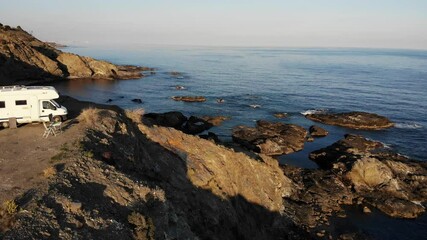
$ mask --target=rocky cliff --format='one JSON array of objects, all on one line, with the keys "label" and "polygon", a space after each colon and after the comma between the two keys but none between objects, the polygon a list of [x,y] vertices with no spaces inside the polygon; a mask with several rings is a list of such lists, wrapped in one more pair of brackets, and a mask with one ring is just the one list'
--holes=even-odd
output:
[{"label": "rocky cliff", "polygon": [[108,62],[64,52],[55,48],[50,44],[41,41],[31,35],[19,27],[13,28],[0,24],[0,85],[23,83],[42,81],[57,79],[89,78],[106,79],[126,79],[139,78],[143,76],[141,72],[144,68],[127,66],[118,66]]},{"label": "rocky cliff", "polygon": [[[85,110],[69,123],[85,130],[84,137],[59,153],[61,162],[54,166],[45,185],[31,190],[16,200],[18,211],[9,215],[0,206],[0,233],[5,232],[4,239],[205,239],[303,239],[318,238],[366,239],[358,235],[336,235],[329,226],[331,216],[347,217],[344,205],[357,205],[367,212],[372,208],[377,208],[389,216],[401,218],[416,218],[425,212],[427,165],[384,150],[382,144],[356,135],[349,135],[328,147],[313,152],[309,157],[320,165],[321,169],[305,169],[289,166],[279,166],[276,160],[264,154],[245,154],[172,128],[145,124],[143,113],[136,111],[126,111],[114,106],[99,106]],[[80,102],[67,98],[66,106],[85,106]],[[343,230],[335,230],[341,234]]]},{"label": "rocky cliff", "polygon": [[32,190],[16,201],[22,210],[17,213],[12,229],[5,233],[5,239],[157,239],[306,239],[310,236],[284,213],[283,198],[293,195],[296,186],[280,169],[277,161],[266,156],[256,159],[215,144],[210,141],[186,134],[172,128],[145,125],[140,122],[141,115],[111,107],[108,109],[87,109],[78,118],[78,124],[87,129],[85,138],[68,149],[63,154],[66,165],[57,165],[55,173],[44,188]]}]

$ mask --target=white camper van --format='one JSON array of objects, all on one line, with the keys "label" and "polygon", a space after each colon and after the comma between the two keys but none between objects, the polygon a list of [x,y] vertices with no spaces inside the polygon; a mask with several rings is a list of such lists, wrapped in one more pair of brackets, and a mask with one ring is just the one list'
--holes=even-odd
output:
[{"label": "white camper van", "polygon": [[50,117],[52,117],[54,121],[61,121],[66,119],[67,109],[53,100],[59,98],[59,95],[55,88],[50,86],[5,86],[0,88],[0,122],[4,127],[8,127],[10,118],[15,118],[17,123],[45,122],[50,121]]}]

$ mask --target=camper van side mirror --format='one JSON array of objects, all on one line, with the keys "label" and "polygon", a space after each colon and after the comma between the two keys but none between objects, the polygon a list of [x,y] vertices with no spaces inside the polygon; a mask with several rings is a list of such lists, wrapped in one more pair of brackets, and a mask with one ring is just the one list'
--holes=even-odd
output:
[{"label": "camper van side mirror", "polygon": [[57,110],[57,107],[53,106],[52,105],[52,110]]}]

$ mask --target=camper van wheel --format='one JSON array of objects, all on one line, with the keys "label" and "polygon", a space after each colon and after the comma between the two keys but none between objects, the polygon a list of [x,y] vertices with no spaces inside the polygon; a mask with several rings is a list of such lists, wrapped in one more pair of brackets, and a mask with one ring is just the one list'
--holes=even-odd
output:
[{"label": "camper van wheel", "polygon": [[3,122],[2,125],[4,128],[8,128],[9,127],[9,123],[7,122]]},{"label": "camper van wheel", "polygon": [[59,116],[54,116],[53,119],[54,122],[61,122],[62,120],[63,119]]}]

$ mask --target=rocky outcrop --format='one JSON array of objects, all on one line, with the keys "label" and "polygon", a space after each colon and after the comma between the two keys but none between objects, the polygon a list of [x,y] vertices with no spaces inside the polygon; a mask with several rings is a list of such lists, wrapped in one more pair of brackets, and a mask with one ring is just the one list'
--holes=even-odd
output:
[{"label": "rocky outcrop", "polygon": [[363,112],[350,112],[346,113],[329,113],[309,114],[305,115],[308,119],[326,124],[333,125],[355,129],[372,130],[379,130],[392,127],[394,124],[390,120],[385,117],[376,114]]},{"label": "rocky outcrop", "polygon": [[190,116],[187,121],[183,127],[182,131],[188,134],[198,134],[203,132],[211,128],[213,125],[206,121],[200,118],[192,116]]},{"label": "rocky outcrop", "polygon": [[274,113],[273,116],[280,119],[287,118],[288,116],[288,114],[286,113],[277,112],[279,113]]},{"label": "rocky outcrop", "polygon": [[292,153],[303,149],[305,140],[308,132],[303,128],[297,125],[280,123],[275,123],[259,120],[261,121],[257,121],[256,127],[238,126],[233,129],[232,136],[234,141],[251,150],[268,155],[279,155]]},{"label": "rocky outcrop", "polygon": [[209,129],[214,125],[203,119],[194,116],[190,116],[189,119],[180,112],[167,112],[165,113],[148,113],[143,116],[144,122],[148,125],[155,125],[174,128],[188,134],[199,134]]},{"label": "rocky outcrop", "polygon": [[329,134],[328,131],[318,126],[314,125],[309,128],[309,130],[310,136],[315,137],[324,137],[328,135]]},{"label": "rocky outcrop", "polygon": [[296,221],[298,225],[302,226],[307,229],[312,229],[321,228],[329,224],[329,217],[333,215],[345,216],[345,211],[341,205],[352,205],[357,197],[349,186],[345,184],[346,180],[342,175],[338,175],[332,171],[328,171],[316,169],[303,169],[296,167],[285,165],[282,168],[286,176],[290,178],[296,185],[296,191],[291,196],[284,198],[284,202],[286,214],[290,216]]},{"label": "rocky outcrop", "polygon": [[320,165],[324,169],[335,172],[336,176],[345,180],[343,183],[354,190],[353,195],[362,199],[365,204],[374,206],[390,216],[402,218],[414,218],[425,212],[425,207],[421,204],[425,204],[427,199],[427,164],[423,162],[418,162],[407,158],[398,154],[390,152],[383,148],[383,144],[354,135],[346,135],[345,139],[341,140],[326,148],[315,151],[310,154],[310,158]]},{"label": "rocky outcrop", "polygon": [[219,126],[225,121],[231,119],[230,117],[224,116],[203,116],[200,118],[207,122],[213,125],[214,126]]},{"label": "rocky outcrop", "polygon": [[173,96],[172,99],[176,101],[191,102],[205,102],[206,100],[206,98],[202,96]]},{"label": "rocky outcrop", "polygon": [[155,125],[167,127],[171,127],[177,129],[181,129],[184,124],[187,120],[188,118],[181,113],[182,112],[172,111],[174,112],[158,113],[150,113],[144,114],[143,118],[145,123],[149,125]]},{"label": "rocky outcrop", "polygon": [[[405,218],[418,217],[424,210],[427,194],[426,163],[415,162],[404,157],[381,149],[382,144],[359,136],[351,135],[329,147],[319,151],[311,158],[331,158],[318,161],[326,163],[322,169],[305,169],[289,166],[279,166],[277,160],[263,154],[254,154],[250,156],[213,143],[217,137],[213,133],[206,136],[210,141],[186,134],[173,128],[141,123],[140,113],[125,112],[117,107],[105,105],[102,109],[89,107],[72,123],[81,129],[86,129],[86,134],[81,141],[61,150],[67,164],[57,164],[47,185],[30,191],[16,201],[22,210],[15,214],[11,230],[1,237],[5,239],[91,239],[95,238],[108,239],[276,239],[308,239],[314,236],[332,237],[329,219],[333,214],[345,218],[346,210],[341,206],[357,204],[366,212],[374,207],[391,216]],[[260,127],[276,130],[286,128],[277,123],[259,122]],[[184,126],[179,113],[172,113],[179,120],[169,125]],[[153,119],[165,117],[156,115]]]},{"label": "rocky outcrop", "polygon": [[334,168],[343,164],[347,166],[350,165],[359,159],[365,154],[370,153],[374,150],[384,147],[381,143],[376,141],[368,140],[361,136],[348,134],[344,138],[325,148],[311,152],[309,158],[317,163],[321,167],[325,169],[329,169]]},{"label": "rocky outcrop", "polygon": [[88,130],[82,142],[75,145],[75,149],[63,156],[70,156],[69,164],[58,166],[58,173],[49,180],[49,185],[27,195],[19,204],[25,210],[17,215],[18,221],[4,237],[4,239],[185,239],[308,239],[308,234],[294,223],[292,219],[283,214],[283,197],[290,197],[296,189],[294,183],[284,175],[277,161],[266,156],[261,160],[254,159],[213,143],[171,128],[152,126],[130,121],[122,110],[92,109],[83,112],[78,119],[81,127]]},{"label": "rocky outcrop", "polygon": [[20,28],[8,28],[0,26],[0,85],[13,84],[20,81],[33,82],[64,78],[85,78],[108,79],[126,79],[139,78],[143,76],[141,72],[144,68],[128,66],[118,66],[108,62],[98,60],[88,57],[82,57],[75,54],[67,53],[57,49],[48,43],[42,42]]},{"label": "rocky outcrop", "polygon": [[427,198],[427,163],[414,161],[400,155],[386,151],[381,143],[366,139],[361,136],[347,135],[345,138],[326,148],[314,152],[309,156],[322,166],[322,169],[304,169],[286,165],[282,166],[283,171],[296,185],[295,191],[289,196],[284,198],[285,212],[299,225],[309,230],[314,229],[327,237],[329,233],[330,216],[334,215],[340,218],[344,218],[348,216],[343,205],[357,205],[362,212],[369,213],[371,207],[375,207],[389,216],[400,218],[416,218],[425,212],[425,206]]}]

